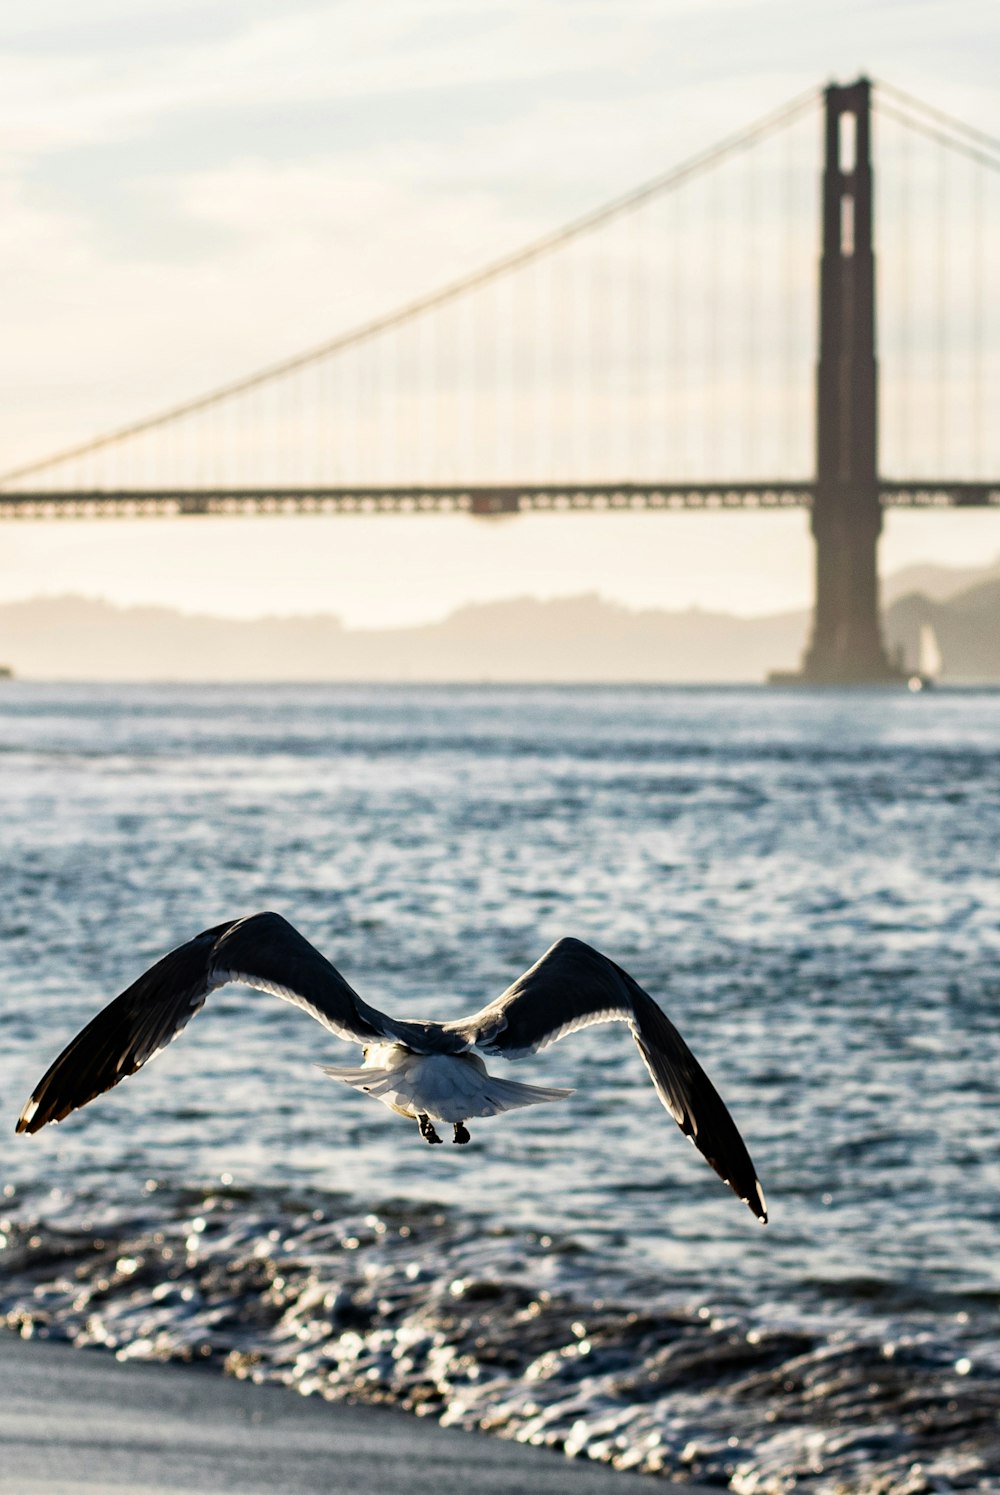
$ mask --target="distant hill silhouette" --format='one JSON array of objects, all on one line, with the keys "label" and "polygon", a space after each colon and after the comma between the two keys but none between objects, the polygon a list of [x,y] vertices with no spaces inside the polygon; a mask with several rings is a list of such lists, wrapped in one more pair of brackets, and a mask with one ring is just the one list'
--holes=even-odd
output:
[{"label": "distant hill silhouette", "polygon": [[882,600],[886,607],[901,598],[916,593],[922,594],[929,600],[935,602],[945,601],[983,582],[1000,578],[1000,555],[983,567],[951,567],[930,563],[920,563],[908,566],[884,578],[882,585]]},{"label": "distant hill silhouette", "polygon": [[72,597],[38,599],[0,606],[0,658],[10,662],[19,677],[58,679],[179,680],[305,680],[538,681],[633,680],[725,681],[762,679],[774,663],[792,665],[799,655],[807,624],[805,613],[750,620],[693,609],[685,612],[633,611],[592,595],[550,601],[522,598],[462,607],[440,622],[410,628],[348,629],[334,616],[231,620],[155,607],[120,608],[106,602]]},{"label": "distant hill silhouette", "polygon": [[[333,615],[239,621],[154,607],[125,608],[79,597],[39,598],[0,606],[0,657],[21,678],[128,680],[533,681],[758,682],[772,669],[795,669],[805,644],[810,619],[805,611],[747,619],[708,610],[632,610],[594,595],[546,601],[528,597],[462,607],[440,622],[403,629],[348,629]],[[911,568],[886,582],[886,637],[891,652],[901,645],[909,668],[917,667],[922,628],[932,627],[943,659],[943,679],[1000,682],[1000,562],[976,572],[931,566]]]}]

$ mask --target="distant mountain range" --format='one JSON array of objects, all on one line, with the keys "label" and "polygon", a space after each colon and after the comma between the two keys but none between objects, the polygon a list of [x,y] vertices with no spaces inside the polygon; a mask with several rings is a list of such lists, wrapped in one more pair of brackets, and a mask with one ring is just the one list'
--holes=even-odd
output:
[{"label": "distant mountain range", "polygon": [[[799,664],[810,620],[804,610],[748,619],[699,609],[634,611],[593,594],[548,601],[527,597],[462,607],[440,622],[410,628],[348,629],[332,615],[238,621],[153,607],[124,608],[78,597],[40,598],[0,606],[0,660],[22,678],[73,680],[524,681],[757,682],[772,669],[793,669]],[[954,681],[1000,681],[1000,560],[978,571],[915,565],[885,580],[887,642],[892,653],[901,645],[908,668],[916,668],[929,629],[942,659],[942,678]]]}]

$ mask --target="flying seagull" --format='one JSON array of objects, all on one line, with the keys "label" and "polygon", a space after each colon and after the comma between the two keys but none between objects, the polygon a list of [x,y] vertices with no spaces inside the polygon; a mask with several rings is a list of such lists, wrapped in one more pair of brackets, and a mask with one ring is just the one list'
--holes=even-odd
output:
[{"label": "flying seagull", "polygon": [[447,1023],[391,1018],[366,1003],[326,958],[280,915],[266,911],[208,929],[166,955],[104,1009],[66,1047],[40,1081],[19,1116],[16,1132],[35,1132],[49,1122],[58,1122],[142,1067],[178,1036],[212,991],[232,981],[270,993],[301,1007],[338,1037],[363,1046],[363,1066],[353,1068],[322,1067],[330,1075],[382,1101],[396,1113],[415,1120],[426,1143],[440,1143],[433,1121],[452,1123],[454,1143],[469,1142],[465,1121],[567,1096],[571,1090],[523,1084],[490,1074],[475,1050],[509,1059],[530,1055],[565,1035],[599,1022],[626,1021],[660,1098],[680,1128],[763,1224],[767,1221],[766,1203],[748,1151],[724,1103],[678,1032],[651,997],[618,964],[576,938],[562,938],[492,1003],[470,1017]]}]

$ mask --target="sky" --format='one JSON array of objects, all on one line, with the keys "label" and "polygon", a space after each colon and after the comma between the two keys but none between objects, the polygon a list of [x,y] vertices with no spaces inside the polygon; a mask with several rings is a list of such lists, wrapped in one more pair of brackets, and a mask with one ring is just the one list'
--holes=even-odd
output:
[{"label": "sky", "polygon": [[[992,1],[806,3],[802,0],[535,0],[535,4],[432,0],[196,0],[36,0],[0,10],[0,470],[66,446],[297,352],[513,249],[667,168],[808,88],[866,71],[996,134],[1000,133],[1000,7]],[[353,625],[392,625],[440,617],[465,601],[592,592],[635,606],[724,608],[753,615],[808,604],[813,563],[805,515],[761,515],[532,516],[490,524],[463,518],[287,519],[5,524],[0,531],[0,600],[66,592],[233,615],[333,611]],[[890,514],[880,551],[884,572],[921,559],[965,565],[1000,554],[1000,522],[994,514]]]}]

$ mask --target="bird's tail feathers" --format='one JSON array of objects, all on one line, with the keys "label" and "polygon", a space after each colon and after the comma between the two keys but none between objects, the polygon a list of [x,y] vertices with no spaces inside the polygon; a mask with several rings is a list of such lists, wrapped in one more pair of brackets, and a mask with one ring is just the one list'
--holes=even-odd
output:
[{"label": "bird's tail feathers", "polygon": [[475,1110],[468,1112],[470,1116],[489,1116],[539,1103],[561,1100],[573,1094],[572,1088],[538,1086],[499,1078],[491,1073],[483,1076],[482,1091]]},{"label": "bird's tail feathers", "polygon": [[[535,1104],[561,1100],[573,1094],[572,1088],[538,1086],[504,1079],[484,1072],[478,1079],[475,1090],[457,1104],[463,1119],[494,1115]],[[379,1099],[391,1091],[394,1095],[400,1087],[401,1079],[399,1072],[375,1067],[346,1067],[318,1065],[323,1072]]]}]

